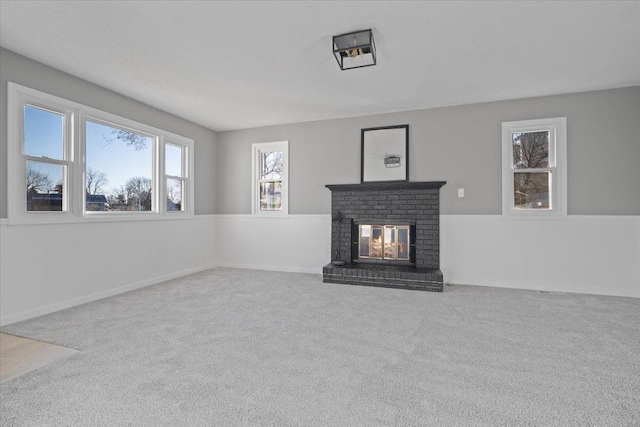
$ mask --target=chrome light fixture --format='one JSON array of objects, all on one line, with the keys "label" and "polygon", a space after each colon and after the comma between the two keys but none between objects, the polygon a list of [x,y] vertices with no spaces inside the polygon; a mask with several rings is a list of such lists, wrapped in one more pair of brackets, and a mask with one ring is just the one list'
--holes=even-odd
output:
[{"label": "chrome light fixture", "polygon": [[371,66],[376,65],[376,54],[375,45],[371,28],[366,30],[359,31],[333,36],[333,52],[338,64],[342,70]]}]

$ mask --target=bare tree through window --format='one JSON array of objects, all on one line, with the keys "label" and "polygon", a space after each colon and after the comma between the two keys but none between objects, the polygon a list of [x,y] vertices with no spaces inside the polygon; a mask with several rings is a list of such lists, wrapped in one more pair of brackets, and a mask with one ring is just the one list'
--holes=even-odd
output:
[{"label": "bare tree through window", "polygon": [[152,211],[152,196],[153,150],[152,150],[154,138],[145,134],[87,120],[86,162],[85,183],[86,211]]},{"label": "bare tree through window", "polygon": [[26,188],[27,192],[36,193],[46,193],[52,190],[53,185],[53,181],[50,175],[31,166],[27,162],[26,179]]},{"label": "bare tree through window", "polygon": [[544,169],[549,167],[549,131],[540,131],[538,132],[519,132],[512,135],[513,168],[517,170],[514,176],[514,201],[517,208],[549,209],[549,191],[550,173]]},{"label": "bare tree through window", "polygon": [[[52,164],[34,161],[26,161],[26,193],[27,211],[59,211],[63,210],[63,184],[64,168],[62,165]],[[54,186],[54,182],[59,183]]]},{"label": "bare tree through window", "polygon": [[147,148],[147,142],[149,138],[147,136],[143,135],[133,132],[115,128],[110,131],[111,136],[107,136],[103,135],[105,143],[105,147],[115,141],[121,141],[125,142],[127,146],[132,146],[136,151],[140,151]]},{"label": "bare tree through window", "polygon": [[516,169],[535,168],[546,168],[549,164],[549,131],[542,132],[513,133],[513,156],[514,166]]},{"label": "bare tree through window", "polygon": [[260,197],[260,210],[267,211],[282,210],[282,186],[284,153],[281,151],[260,151],[260,170],[261,178],[259,183]]},{"label": "bare tree through window", "polygon": [[89,166],[86,173],[86,193],[92,195],[97,195],[102,194],[106,191],[105,187],[108,182],[107,175],[103,172],[94,169]]},{"label": "bare tree through window", "polygon": [[283,159],[284,157],[283,152],[277,151],[272,152],[261,152],[261,175],[262,179],[281,179],[283,175]]}]

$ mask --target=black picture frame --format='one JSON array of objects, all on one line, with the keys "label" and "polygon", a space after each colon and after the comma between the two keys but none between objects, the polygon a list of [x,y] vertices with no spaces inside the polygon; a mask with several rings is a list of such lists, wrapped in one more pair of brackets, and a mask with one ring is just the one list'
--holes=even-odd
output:
[{"label": "black picture frame", "polygon": [[361,129],[361,183],[374,182],[405,182],[409,180],[409,124]]}]

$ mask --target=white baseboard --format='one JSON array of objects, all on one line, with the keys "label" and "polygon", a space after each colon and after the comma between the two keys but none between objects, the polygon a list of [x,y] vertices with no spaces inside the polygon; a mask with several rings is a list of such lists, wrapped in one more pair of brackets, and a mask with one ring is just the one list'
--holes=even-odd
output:
[{"label": "white baseboard", "polygon": [[199,267],[149,279],[130,284],[117,288],[92,294],[62,302],[4,317],[0,317],[0,326],[4,326],[24,320],[37,317],[105,298],[142,288],[160,283],[165,281],[214,268],[216,266],[203,266]]},{"label": "white baseboard", "polygon": [[224,264],[219,264],[215,267],[220,268],[228,268],[243,269],[256,270],[275,271],[297,273],[301,273],[321,275],[322,273],[322,269],[312,268],[298,268],[286,266],[261,266],[253,264],[242,264],[226,263]]}]

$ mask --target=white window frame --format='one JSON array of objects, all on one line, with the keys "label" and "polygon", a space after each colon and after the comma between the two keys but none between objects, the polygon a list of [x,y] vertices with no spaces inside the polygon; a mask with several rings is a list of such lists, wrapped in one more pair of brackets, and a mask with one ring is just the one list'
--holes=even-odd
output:
[{"label": "white window frame", "polygon": [[[502,122],[502,215],[508,217],[567,217],[567,136],[566,117],[556,117],[543,119]],[[551,173],[550,193],[549,198],[552,209],[515,209],[514,190],[514,173],[519,172],[544,172],[545,170]],[[524,169],[515,169],[513,163],[513,147],[512,134],[520,132],[535,132],[538,131],[549,131],[549,164],[548,168]]]},{"label": "white window frame", "polygon": [[[289,161],[289,141],[276,141],[272,142],[256,143],[252,144],[252,173],[251,212],[253,216],[260,217],[288,217],[288,205],[289,169],[288,165]],[[264,211],[260,210],[260,204],[259,183],[260,173],[259,169],[260,165],[260,151],[283,151],[283,174],[281,187],[282,201],[282,210],[276,211]]]},{"label": "white window frame", "polygon": [[[192,179],[194,167],[193,144],[193,140],[172,134],[173,135],[163,135],[161,138],[161,152],[159,156],[161,159],[161,164],[165,165],[158,175],[161,179],[160,187],[163,197],[160,201],[160,210],[162,214],[167,214],[171,216],[193,216],[193,212],[194,188]],[[179,211],[168,211],[166,207],[167,195],[167,190],[166,186],[168,178],[177,179],[184,183],[182,191],[182,204],[185,210]],[[170,175],[166,173],[165,157],[166,151],[166,145],[177,146],[183,148],[182,163],[183,176],[178,176]]]},{"label": "white window frame", "polygon": [[[185,219],[194,217],[194,169],[193,140],[173,133],[23,86],[8,81],[8,224],[38,224],[146,220]],[[153,192],[152,211],[138,212],[100,212],[86,211],[85,175],[86,169],[86,120],[88,120],[154,137],[152,160],[152,186]],[[26,104],[65,115],[69,118],[65,122],[65,161],[40,158],[23,155],[24,133],[24,108]],[[67,211],[27,211],[24,187],[27,160],[44,161],[48,163],[65,164],[67,168],[63,205]],[[165,143],[185,147],[183,161],[185,188],[183,195],[184,211],[166,212],[166,188],[164,154]]]}]

